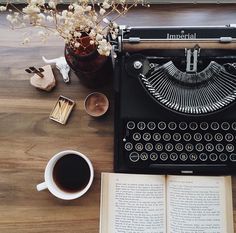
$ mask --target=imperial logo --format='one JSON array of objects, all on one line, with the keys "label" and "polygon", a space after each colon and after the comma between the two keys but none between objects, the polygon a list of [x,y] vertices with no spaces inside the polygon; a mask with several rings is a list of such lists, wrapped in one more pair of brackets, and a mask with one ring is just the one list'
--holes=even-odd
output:
[{"label": "imperial logo", "polygon": [[197,38],[197,34],[195,33],[189,33],[185,34],[184,31],[181,31],[181,34],[171,34],[167,33],[167,39],[174,39],[172,40],[181,39],[179,40],[184,39],[195,39]]}]

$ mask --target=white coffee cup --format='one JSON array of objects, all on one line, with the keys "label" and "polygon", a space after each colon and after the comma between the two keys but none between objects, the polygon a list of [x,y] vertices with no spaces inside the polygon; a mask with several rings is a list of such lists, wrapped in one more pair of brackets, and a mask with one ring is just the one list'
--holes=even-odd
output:
[{"label": "white coffee cup", "polygon": [[[40,191],[47,189],[55,196],[61,199],[66,200],[70,200],[75,199],[80,197],[88,191],[93,181],[94,175],[94,170],[91,162],[86,156],[81,153],[77,151],[71,150],[66,150],[58,153],[51,158],[47,164],[45,171],[44,176],[45,181],[41,183],[36,186],[37,190]],[[53,171],[56,164],[58,160],[65,156],[69,155],[71,154],[79,156],[85,160],[88,166],[90,171],[90,175],[89,180],[87,184],[84,188],[74,192],[68,192],[59,187],[55,182],[53,178]]]}]

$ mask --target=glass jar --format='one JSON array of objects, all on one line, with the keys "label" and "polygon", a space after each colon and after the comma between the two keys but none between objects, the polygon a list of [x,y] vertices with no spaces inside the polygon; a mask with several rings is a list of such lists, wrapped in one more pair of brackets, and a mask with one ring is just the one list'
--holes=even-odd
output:
[{"label": "glass jar", "polygon": [[[65,48],[65,58],[68,64],[74,71],[80,80],[82,84],[89,88],[96,88],[101,87],[107,84],[111,81],[112,77],[112,64],[110,56],[103,56],[98,53],[97,48],[91,45],[87,46],[87,50],[79,49],[75,50],[66,45]],[[89,37],[83,37],[81,43],[89,43],[90,39]]]}]

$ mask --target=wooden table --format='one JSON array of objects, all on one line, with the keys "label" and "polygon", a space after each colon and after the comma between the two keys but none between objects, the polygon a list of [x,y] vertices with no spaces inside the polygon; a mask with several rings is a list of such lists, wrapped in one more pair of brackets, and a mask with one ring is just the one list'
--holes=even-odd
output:
[{"label": "wooden table", "polygon": [[[5,15],[0,13],[0,53],[1,57],[0,68],[0,233],[7,233],[28,232],[98,233],[99,222],[100,176],[102,172],[113,172],[113,114],[112,87],[108,86],[103,89],[97,89],[108,95],[111,102],[111,108],[109,114],[103,119],[95,119],[87,115],[84,110],[83,101],[88,94],[93,91],[82,86],[76,76],[71,71],[71,83],[67,85],[63,82],[58,70],[54,67],[57,83],[56,88],[50,93],[37,90],[30,85],[29,81],[30,75],[23,70],[29,66],[40,66],[45,65],[40,56],[44,55],[48,58],[53,58],[63,55],[63,42],[53,38],[45,45],[37,41],[26,47],[21,46],[20,42],[24,32],[30,31],[12,31],[3,25],[5,21]],[[95,179],[89,192],[81,198],[73,201],[62,201],[55,198],[47,191],[37,192],[35,186],[43,180],[44,167],[51,156],[64,149],[75,149],[87,155],[91,160],[95,169]],[[168,5],[166,6],[153,6],[149,8],[140,8],[133,10],[118,22],[122,24],[137,25],[222,25],[236,22],[236,5],[209,5],[205,6],[197,5]],[[48,119],[49,114],[57,98],[62,94],[71,98],[77,102],[67,125],[61,125]],[[233,178],[234,212],[235,230],[236,228],[236,178]]]}]

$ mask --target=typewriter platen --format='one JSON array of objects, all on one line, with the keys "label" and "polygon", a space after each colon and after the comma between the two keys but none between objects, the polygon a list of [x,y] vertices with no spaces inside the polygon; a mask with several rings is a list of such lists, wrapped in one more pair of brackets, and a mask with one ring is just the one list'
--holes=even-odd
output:
[{"label": "typewriter platen", "polygon": [[236,59],[236,29],[234,25],[215,27],[121,27],[119,36],[116,42],[115,49],[118,55],[115,61],[115,76],[114,80],[115,94],[115,153],[114,166],[116,172],[180,174],[232,174],[236,172]]}]

